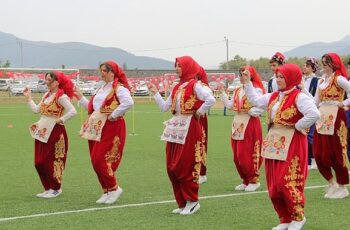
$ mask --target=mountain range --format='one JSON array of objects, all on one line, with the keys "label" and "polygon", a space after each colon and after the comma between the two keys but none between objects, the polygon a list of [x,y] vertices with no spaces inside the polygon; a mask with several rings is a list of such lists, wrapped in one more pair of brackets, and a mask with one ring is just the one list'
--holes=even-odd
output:
[{"label": "mountain range", "polygon": [[318,58],[322,57],[322,55],[329,52],[333,52],[338,54],[341,55],[349,55],[350,53],[350,35],[346,35],[345,37],[338,41],[331,42],[325,43],[327,42],[316,42],[303,45],[295,48],[291,50],[284,53],[287,57],[313,57]]},{"label": "mountain range", "polygon": [[[63,64],[65,68],[94,69],[103,61],[108,60],[114,60],[123,67],[129,69],[173,69],[173,62],[168,61],[163,59],[143,56],[137,56],[122,49],[111,47],[102,47],[80,42],[71,42],[55,43],[44,41],[32,41],[20,38],[8,33],[0,32],[0,60],[3,64],[7,59],[13,67],[38,68],[62,68]],[[343,39],[333,42],[316,42],[303,45],[285,52],[286,57],[314,57],[319,58],[324,54],[328,52],[334,52],[340,55],[350,55],[350,35],[346,35]]]},{"label": "mountain range", "polygon": [[62,68],[62,64],[67,68],[96,69],[99,63],[108,60],[114,60],[119,64],[125,68],[132,69],[173,69],[173,62],[162,59],[143,56],[137,56],[119,48],[97,46],[80,42],[74,42],[54,43],[43,41],[32,41],[19,38],[14,35],[2,32],[0,32],[0,59],[3,64],[6,60],[10,61],[11,67],[40,68]]}]

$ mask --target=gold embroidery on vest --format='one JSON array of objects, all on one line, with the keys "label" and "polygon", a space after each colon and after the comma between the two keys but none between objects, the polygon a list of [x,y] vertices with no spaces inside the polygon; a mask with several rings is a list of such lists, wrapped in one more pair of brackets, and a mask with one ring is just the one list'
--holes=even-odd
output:
[{"label": "gold embroidery on vest", "polygon": [[293,104],[292,106],[288,108],[281,112],[281,118],[287,120],[291,118],[295,115],[297,114],[296,108],[295,108]]},{"label": "gold embroidery on vest", "polygon": [[[180,86],[175,94],[174,98],[173,98],[171,106],[171,110],[172,112],[176,110],[175,109],[177,98],[179,93],[182,93],[183,89],[184,88],[180,88],[182,87]],[[180,102],[181,104],[181,99]]]},{"label": "gold embroidery on vest", "polygon": [[304,186],[304,181],[303,183],[304,177],[302,173],[301,174],[301,169],[298,156],[295,156],[291,161],[289,166],[288,169],[289,174],[285,175],[284,178],[285,182],[285,187],[288,189],[293,200],[293,205],[294,213],[293,220],[299,221],[303,220],[304,216],[304,209],[302,205],[301,204],[303,197],[302,199],[302,194],[300,190],[296,187],[300,187]]},{"label": "gold embroidery on vest", "polygon": [[195,159],[194,172],[193,170],[192,174],[194,178],[193,181],[197,183],[198,183],[199,175],[200,175],[201,163],[202,159],[201,158],[201,153],[202,145],[201,141],[197,141],[197,143],[195,145]]},{"label": "gold embroidery on vest", "polygon": [[339,101],[343,101],[344,99],[344,90],[338,86],[337,81],[336,82],[338,76],[333,76],[328,86],[324,89],[319,89],[319,97],[321,101],[334,101],[332,100]]},{"label": "gold embroidery on vest", "polygon": [[[117,102],[115,98],[114,99],[111,103],[110,105],[105,105],[100,108],[100,112],[104,114],[111,114],[119,105],[118,100]],[[109,100],[113,97],[114,97],[116,91],[117,91],[118,85],[117,88],[114,89],[114,87],[108,95],[105,100]]]},{"label": "gold embroidery on vest", "polygon": [[118,136],[116,136],[113,141],[113,145],[111,149],[111,150],[106,153],[105,158],[108,167],[107,171],[109,176],[113,176],[114,174],[113,170],[112,169],[112,163],[116,162],[120,157],[119,148],[120,140]]},{"label": "gold embroidery on vest", "polygon": [[347,139],[348,131],[344,121],[342,119],[340,127],[338,131],[337,129],[337,134],[339,138],[340,143],[342,147],[343,167],[347,167],[348,158],[347,157]]},{"label": "gold embroidery on vest", "polygon": [[54,98],[49,104],[45,104],[44,101],[44,99],[41,101],[40,112],[42,115],[53,116],[60,117],[62,114],[64,109],[63,106],[59,105],[57,101],[58,100],[55,96]]},{"label": "gold embroidery on vest", "polygon": [[196,101],[197,101],[195,96],[193,95],[191,95],[189,99],[184,103],[184,107],[186,111],[187,110],[192,109]]},{"label": "gold embroidery on vest", "polygon": [[273,106],[277,103],[279,97],[277,96],[270,104],[268,107],[267,120],[267,122],[268,126],[271,122],[271,118],[272,110]]},{"label": "gold embroidery on vest", "polygon": [[[277,124],[281,124],[287,126],[292,126],[296,125],[292,122],[289,122],[281,119],[286,119],[287,117],[291,118],[292,116],[296,115],[296,110],[294,106],[292,105],[291,107],[286,109],[283,111],[281,111],[283,107],[283,106],[287,99],[289,95],[285,95],[285,96],[282,101],[278,108],[273,122]],[[285,112],[286,111],[288,111],[284,114],[281,114]],[[294,111],[293,108],[293,106],[294,107]],[[293,110],[288,110],[291,109]]]}]

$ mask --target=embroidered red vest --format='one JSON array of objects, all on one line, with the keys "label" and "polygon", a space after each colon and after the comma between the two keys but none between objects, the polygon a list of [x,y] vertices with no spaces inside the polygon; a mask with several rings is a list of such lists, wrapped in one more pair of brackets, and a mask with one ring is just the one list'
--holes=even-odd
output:
[{"label": "embroidered red vest", "polygon": [[[300,119],[304,116],[298,111],[296,103],[297,96],[301,93],[298,89],[294,89],[289,93],[285,95],[277,111],[273,121],[274,124],[279,124],[293,127],[299,119]],[[276,102],[277,104],[279,92],[274,92],[271,96],[269,101],[268,110],[268,121],[270,126],[270,120],[271,120],[270,116],[272,109]]]},{"label": "embroidered red vest", "polygon": [[[116,93],[118,86],[112,88],[111,92],[108,94],[102,105],[100,109],[100,113],[107,114],[111,114],[120,104],[119,100],[116,94]],[[91,97],[88,106],[88,114],[92,114],[94,112],[93,105],[93,100],[95,96],[95,95]]]},{"label": "embroidered red vest", "polygon": [[239,96],[240,92],[244,89],[241,87],[240,87],[236,89],[233,96],[233,111],[238,112],[248,112],[252,107],[248,100],[247,95],[244,95],[240,101]]},{"label": "embroidered red vest", "polygon": [[48,96],[48,93],[47,93],[42,100],[41,106],[40,109],[40,113],[43,115],[60,117],[62,116],[64,109],[64,107],[58,103],[58,98],[56,95],[54,98],[49,104],[45,104],[44,101]]},{"label": "embroidered red vest", "polygon": [[[197,110],[201,107],[200,106],[205,102],[200,100],[199,100],[195,94],[194,87],[196,80],[192,80],[188,82],[188,84],[183,88],[181,90],[179,86],[177,89],[175,87],[172,93],[172,101],[171,110],[174,115],[175,113],[175,107],[178,94],[180,94],[180,113],[183,114],[192,114]],[[175,88],[177,92],[174,92]]]},{"label": "embroidered red vest", "polygon": [[320,101],[343,101],[344,99],[344,93],[345,93],[344,89],[343,89],[337,85],[337,81],[336,81],[339,76],[334,76],[330,81],[329,85],[324,89],[322,91],[319,87],[319,97]]}]

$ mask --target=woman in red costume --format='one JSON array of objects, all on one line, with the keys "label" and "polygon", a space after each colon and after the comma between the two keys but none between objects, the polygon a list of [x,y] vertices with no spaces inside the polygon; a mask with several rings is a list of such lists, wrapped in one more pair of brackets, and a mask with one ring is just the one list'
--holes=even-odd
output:
[{"label": "woman in red costume", "polygon": [[76,95],[81,105],[87,109],[89,116],[88,120],[83,125],[80,133],[83,138],[88,139],[91,162],[101,185],[103,192],[102,196],[95,202],[99,204],[111,204],[117,201],[123,190],[119,185],[116,178],[115,173],[118,168],[122,158],[126,137],[126,129],[124,117],[125,113],[133,106],[133,101],[130,92],[130,88],[126,76],[121,68],[113,61],[108,61],[101,64],[99,68],[100,69],[101,79],[106,83],[102,87],[98,89],[95,95],[88,100],[81,95],[80,91],[76,88]]},{"label": "woman in red costume", "polygon": [[[203,144],[202,157],[202,161],[199,179],[199,184],[202,184],[207,182],[207,175],[206,177],[207,171],[207,161],[208,141],[208,120],[207,113],[205,113],[204,116],[201,116],[200,121],[202,125],[203,129]],[[198,73],[197,76],[198,83],[201,83],[203,87],[205,87],[208,91],[212,93],[211,89],[209,87],[208,77],[203,67],[201,65]]]},{"label": "woman in red costume", "polygon": [[[334,53],[326,53],[322,58],[323,70],[324,74],[319,82],[315,97],[316,104],[321,112],[321,119],[316,124],[316,131],[314,132],[313,151],[317,166],[321,174],[329,183],[329,185],[326,190],[325,198],[336,199],[346,198],[349,194],[346,186],[349,182],[347,151],[347,139],[348,133],[346,115],[343,107],[350,105],[350,84],[347,79],[346,69],[342,61],[338,55]],[[336,181],[335,182],[332,172],[332,168],[335,172]],[[348,99],[344,100],[345,92]]]},{"label": "woman in red costume", "polygon": [[[233,92],[232,100],[229,100],[222,87],[220,87],[221,94],[221,98],[226,108],[231,109],[235,112],[231,136],[231,144],[234,162],[238,172],[242,180],[242,183],[236,186],[235,190],[249,191],[249,192],[257,190],[260,186],[259,179],[260,174],[259,170],[263,160],[261,156],[262,132],[261,123],[259,117],[264,110],[252,106],[249,102],[242,85],[242,87],[236,88]],[[256,92],[259,96],[263,95],[265,92],[261,79],[255,68],[251,66],[244,66],[239,71],[240,77],[245,70],[249,71],[252,83]]]},{"label": "woman in red costume", "polygon": [[180,82],[174,87],[170,96],[164,101],[154,84],[149,84],[149,89],[155,93],[154,97],[160,109],[164,112],[170,110],[174,116],[169,120],[165,122],[166,127],[163,132],[161,139],[166,141],[166,150],[167,172],[173,187],[174,194],[178,207],[172,211],[176,214],[187,215],[192,214],[199,210],[198,193],[199,187],[198,183],[200,172],[202,159],[202,139],[203,131],[200,119],[215,102],[215,99],[207,89],[197,82],[196,77],[199,70],[199,66],[190,56],[176,58],[175,66],[177,74],[180,78]]},{"label": "woman in red costume", "polygon": [[[301,229],[306,221],[304,213],[305,198],[304,193],[305,182],[307,175],[307,130],[320,116],[319,112],[315,104],[313,99],[296,88],[301,82],[302,78],[302,71],[296,64],[286,64],[276,69],[276,80],[278,87],[278,91],[260,96],[256,92],[250,80],[250,74],[247,70],[243,72],[242,80],[245,85],[245,89],[249,102],[254,106],[267,110],[269,131],[263,142],[262,149],[262,155],[265,159],[265,171],[269,195],[271,200],[280,220],[280,224],[273,228],[273,230],[292,229]],[[284,140],[283,146],[278,143],[282,140]]]},{"label": "woman in red costume", "polygon": [[73,96],[73,84],[70,79],[61,72],[55,71],[57,72],[50,72],[45,74],[45,81],[48,88],[48,92],[44,94],[42,99],[37,106],[31,96],[30,90],[26,87],[24,94],[31,109],[35,113],[40,113],[41,117],[39,121],[31,126],[29,130],[32,136],[35,140],[35,166],[45,191],[36,195],[37,197],[44,198],[53,198],[59,196],[62,192],[61,188],[63,172],[64,172],[68,149],[68,139],[64,123],[77,114],[75,109],[70,100]]}]

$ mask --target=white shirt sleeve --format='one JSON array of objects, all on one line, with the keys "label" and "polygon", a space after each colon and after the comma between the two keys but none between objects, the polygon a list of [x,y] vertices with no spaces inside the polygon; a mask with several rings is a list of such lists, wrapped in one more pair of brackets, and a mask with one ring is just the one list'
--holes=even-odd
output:
[{"label": "white shirt sleeve", "polygon": [[342,102],[344,105],[345,106],[349,106],[350,104],[350,83],[349,81],[345,79],[346,78],[342,76],[338,76],[337,79],[337,83],[340,87],[344,89],[347,95],[347,99]]},{"label": "white shirt sleeve", "polygon": [[233,108],[233,99],[229,100],[228,96],[224,91],[220,96],[220,98],[226,108],[231,109]]},{"label": "white shirt sleeve", "polygon": [[266,111],[268,107],[268,103],[271,96],[271,93],[266,94],[262,95],[261,94],[259,95],[256,90],[253,86],[251,82],[250,82],[244,85],[244,87],[245,91],[249,101],[252,105],[252,106],[257,107]]},{"label": "white shirt sleeve", "polygon": [[87,111],[89,102],[89,100],[85,97],[83,95],[79,101],[79,104],[85,108]]},{"label": "white shirt sleeve", "polygon": [[207,87],[205,87],[198,83],[197,82],[194,86],[194,90],[197,97],[199,99],[203,101],[205,101],[197,111],[199,114],[203,115],[214,105],[216,101],[212,94],[211,90]]},{"label": "white shirt sleeve", "polygon": [[296,102],[297,108],[304,116],[295,124],[295,128],[300,131],[308,128],[314,124],[320,117],[320,114],[312,98],[303,93],[301,93],[297,96],[297,100]]},{"label": "white shirt sleeve", "polygon": [[168,111],[170,109],[172,102],[171,98],[172,94],[172,92],[166,100],[163,99],[159,92],[157,92],[154,96],[154,98],[161,111],[164,112]]},{"label": "white shirt sleeve", "polygon": [[65,113],[62,117],[59,118],[63,121],[61,122],[65,123],[68,120],[75,116],[77,113],[76,109],[75,108],[70,101],[69,97],[65,94],[58,98],[58,103],[63,106],[66,112]]},{"label": "white shirt sleeve", "polygon": [[126,88],[122,86],[119,86],[117,90],[116,94],[119,100],[120,104],[111,114],[112,119],[113,118],[116,118],[120,116],[122,116],[133,106],[134,102],[131,96],[130,91]]},{"label": "white shirt sleeve", "polygon": [[43,102],[40,102],[37,106],[33,100],[30,100],[28,103],[28,105],[33,113],[39,113],[40,111],[41,103]]}]

